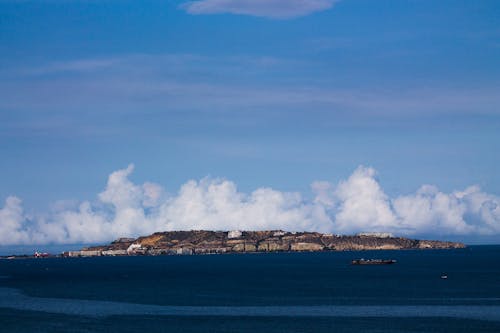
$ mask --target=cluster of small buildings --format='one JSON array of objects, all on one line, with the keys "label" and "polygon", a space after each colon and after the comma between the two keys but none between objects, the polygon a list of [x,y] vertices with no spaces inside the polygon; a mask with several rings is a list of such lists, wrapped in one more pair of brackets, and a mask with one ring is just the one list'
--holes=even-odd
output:
[{"label": "cluster of small buildings", "polygon": [[173,248],[145,248],[138,244],[132,244],[127,250],[103,250],[85,249],[78,251],[68,251],[63,253],[63,257],[85,257],[108,256],[124,256],[147,255],[181,255],[204,254],[227,253],[231,249],[223,248],[195,248],[190,246]]},{"label": "cluster of small buildings", "polygon": [[123,256],[137,254],[146,254],[144,249],[138,244],[132,244],[126,249],[108,249],[104,250],[94,249],[84,249],[77,251],[71,251],[63,252],[63,257],[84,257],[107,256]]},{"label": "cluster of small buildings", "polygon": [[385,232],[364,232],[356,234],[356,236],[363,237],[368,237],[385,238],[392,238],[395,236],[391,233]]}]

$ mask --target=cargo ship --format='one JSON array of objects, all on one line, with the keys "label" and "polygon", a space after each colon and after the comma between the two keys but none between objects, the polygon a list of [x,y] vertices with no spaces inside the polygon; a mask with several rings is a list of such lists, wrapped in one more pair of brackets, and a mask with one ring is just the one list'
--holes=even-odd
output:
[{"label": "cargo ship", "polygon": [[356,260],[352,260],[351,264],[354,265],[381,265],[392,264],[396,263],[396,260],[390,259],[354,259]]}]

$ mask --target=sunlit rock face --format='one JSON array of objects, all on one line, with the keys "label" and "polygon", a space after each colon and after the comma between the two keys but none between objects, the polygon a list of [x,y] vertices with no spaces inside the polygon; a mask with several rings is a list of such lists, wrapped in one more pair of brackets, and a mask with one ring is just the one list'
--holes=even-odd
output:
[{"label": "sunlit rock face", "polygon": [[462,248],[466,247],[463,243],[411,239],[396,237],[383,237],[363,235],[359,236],[344,236],[311,232],[292,233],[279,230],[265,231],[239,231],[236,239],[231,232],[197,230],[199,231],[183,231],[161,232],[135,239],[120,239],[107,245],[88,248],[84,254],[115,255],[124,250],[130,255],[193,254],[227,253],[264,252],[278,252],[333,251],[368,250],[432,249],[441,249]]}]

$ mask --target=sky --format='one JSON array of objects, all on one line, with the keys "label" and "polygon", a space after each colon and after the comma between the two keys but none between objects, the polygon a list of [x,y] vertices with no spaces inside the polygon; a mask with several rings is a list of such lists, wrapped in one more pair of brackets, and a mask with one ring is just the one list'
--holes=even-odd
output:
[{"label": "sky", "polygon": [[0,0],[0,245],[93,243],[165,230],[194,229],[276,229],[346,233],[386,231],[403,236],[460,240],[473,243],[500,243],[500,1],[430,0],[81,0]]}]

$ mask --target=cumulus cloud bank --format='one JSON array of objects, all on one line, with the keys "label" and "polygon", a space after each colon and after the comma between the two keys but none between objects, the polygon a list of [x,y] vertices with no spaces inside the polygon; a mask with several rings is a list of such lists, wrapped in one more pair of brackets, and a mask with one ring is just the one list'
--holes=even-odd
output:
[{"label": "cumulus cloud bank", "polygon": [[314,12],[326,10],[331,8],[336,0],[201,0],[197,1],[190,1],[181,5],[181,8],[185,9],[188,13],[197,15],[202,14],[213,14],[226,13],[247,15],[272,18],[285,19],[308,15]]},{"label": "cumulus cloud bank", "polygon": [[434,186],[424,185],[414,194],[390,198],[384,192],[377,179],[374,168],[359,166],[348,179],[335,184],[323,181],[311,184],[313,199],[307,200],[299,193],[282,192],[269,188],[260,188],[250,193],[239,192],[235,183],[224,179],[206,178],[198,181],[190,180],[182,186],[176,194],[169,194],[160,185],[152,183],[135,184],[128,179],[134,168],[132,164],[125,169],[115,171],[109,176],[106,188],[99,194],[97,202],[84,201],[71,208],[60,205],[51,213],[41,217],[30,217],[25,214],[20,199],[13,196],[7,198],[4,207],[0,209],[0,245],[63,243],[87,243],[107,241],[126,236],[134,237],[159,231],[203,229],[216,230],[258,230],[281,229],[289,231],[316,231],[342,234],[371,231],[391,232],[401,236],[423,235],[500,235],[500,197],[483,192],[476,186],[448,194],[441,192]]}]

